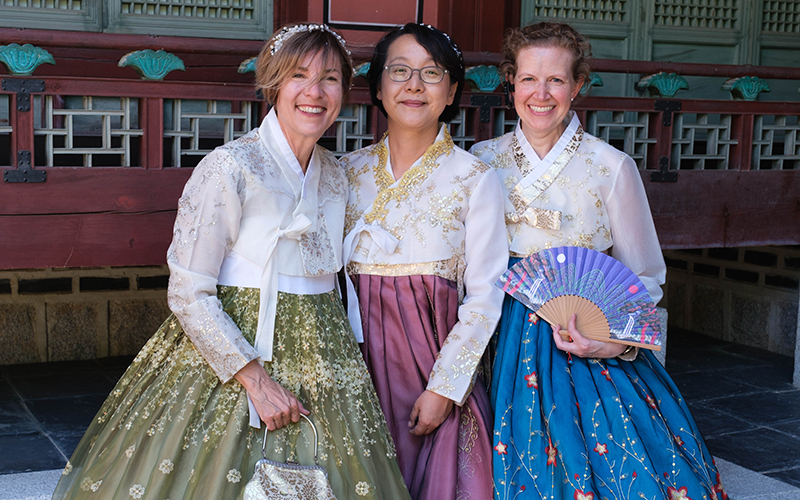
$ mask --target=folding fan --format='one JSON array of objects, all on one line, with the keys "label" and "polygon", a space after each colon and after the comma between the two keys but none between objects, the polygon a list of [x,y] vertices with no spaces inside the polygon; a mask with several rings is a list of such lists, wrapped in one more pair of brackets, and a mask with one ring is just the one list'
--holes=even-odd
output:
[{"label": "folding fan", "polygon": [[[550,324],[566,328],[572,314],[576,313],[576,329],[587,338],[603,341],[627,344],[654,350],[661,350],[660,325],[656,307],[641,280],[625,265],[604,253],[580,247],[559,247],[541,251],[524,258],[505,272],[497,282],[498,286],[525,305]],[[560,332],[563,338],[568,338],[568,331],[564,329]]]}]

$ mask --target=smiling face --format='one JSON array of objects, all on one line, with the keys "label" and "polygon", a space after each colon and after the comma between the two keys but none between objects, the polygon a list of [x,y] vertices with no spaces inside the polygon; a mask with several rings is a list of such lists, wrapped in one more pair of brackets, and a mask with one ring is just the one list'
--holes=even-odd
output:
[{"label": "smiling face", "polygon": [[298,68],[288,76],[281,86],[275,104],[275,109],[283,132],[291,146],[311,142],[315,143],[333,123],[341,109],[343,94],[341,63],[334,57],[324,58],[321,53],[309,54],[302,58]]},{"label": "smiling face", "polygon": [[570,51],[564,48],[549,46],[529,46],[520,50],[516,58],[516,73],[513,79],[515,88],[513,95],[516,112],[520,118],[523,132],[532,144],[543,141],[552,142],[551,147],[555,144],[566,126],[565,119],[570,109],[571,101],[579,93],[583,80],[576,81],[573,76],[574,57]]},{"label": "smiling face", "polygon": [[[390,129],[399,128],[421,132],[428,132],[438,129],[438,119],[445,107],[453,102],[458,83],[451,83],[450,74],[445,74],[441,82],[434,84],[424,83],[421,79],[418,71],[414,71],[408,81],[396,82],[389,78],[388,72],[383,70],[377,95],[386,110]],[[387,52],[386,66],[401,64],[416,69],[439,65],[434,61],[429,52],[410,35],[402,35],[392,42]]]}]

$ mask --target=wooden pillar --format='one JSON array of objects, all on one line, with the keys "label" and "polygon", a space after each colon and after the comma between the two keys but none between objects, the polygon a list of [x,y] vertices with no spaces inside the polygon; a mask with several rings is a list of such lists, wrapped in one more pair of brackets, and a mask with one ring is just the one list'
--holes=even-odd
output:
[{"label": "wooden pillar", "polygon": [[164,115],[162,98],[140,98],[139,113],[140,127],[143,131],[141,143],[141,152],[140,156],[142,164],[146,169],[161,169],[163,166],[163,133],[164,129],[163,118]]}]

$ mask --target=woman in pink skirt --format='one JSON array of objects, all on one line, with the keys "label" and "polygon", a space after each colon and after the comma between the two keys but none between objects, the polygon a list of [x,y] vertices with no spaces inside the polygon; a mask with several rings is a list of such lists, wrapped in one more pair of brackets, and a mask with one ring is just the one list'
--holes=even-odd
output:
[{"label": "woman in pink skirt", "polygon": [[364,341],[362,349],[394,442],[403,476],[414,500],[487,499],[492,497],[491,459],[491,413],[485,387],[476,369],[500,316],[503,294],[494,284],[505,269],[507,250],[501,187],[494,169],[453,144],[446,123],[458,115],[458,105],[465,81],[462,53],[446,34],[428,25],[408,24],[386,34],[375,48],[368,76],[373,103],[388,117],[388,133],[377,143],[341,159],[351,186],[346,218],[344,256],[360,302]]}]

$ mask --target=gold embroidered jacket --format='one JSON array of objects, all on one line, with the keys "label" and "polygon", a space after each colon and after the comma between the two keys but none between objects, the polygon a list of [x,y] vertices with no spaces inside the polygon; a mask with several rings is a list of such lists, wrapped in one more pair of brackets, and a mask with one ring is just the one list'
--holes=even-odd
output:
[{"label": "gold embroidered jacket", "polygon": [[347,208],[345,248],[344,253],[348,273],[390,276],[407,275],[436,275],[457,282],[462,299],[458,312],[458,322],[448,335],[430,375],[427,389],[462,404],[468,396],[479,361],[500,316],[504,293],[494,284],[507,266],[508,247],[503,219],[503,200],[499,180],[491,167],[453,144],[446,127],[442,126],[434,144],[400,179],[394,180],[390,164],[387,138],[374,145],[345,156],[341,161],[350,183],[350,195]]}]

